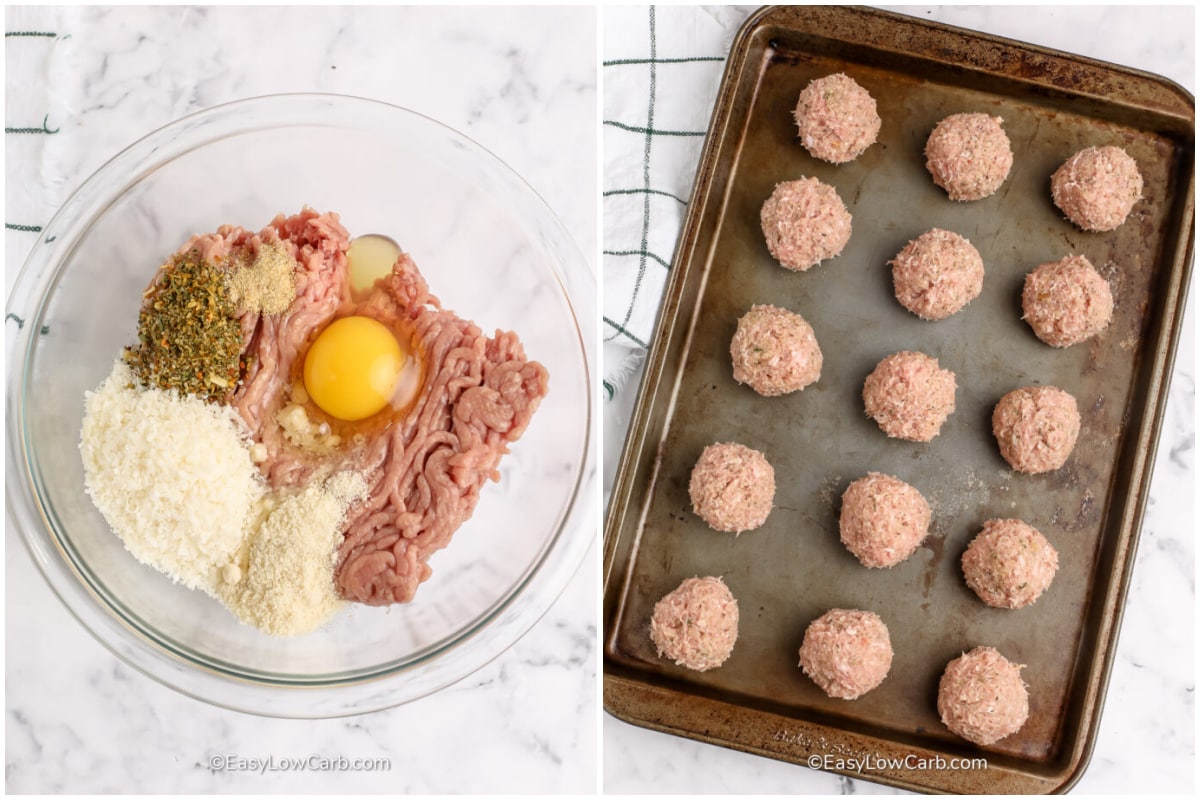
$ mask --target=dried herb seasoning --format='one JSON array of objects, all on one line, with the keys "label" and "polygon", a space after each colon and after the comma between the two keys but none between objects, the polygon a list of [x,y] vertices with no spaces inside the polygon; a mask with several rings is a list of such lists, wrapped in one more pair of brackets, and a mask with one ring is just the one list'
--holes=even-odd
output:
[{"label": "dried herb seasoning", "polygon": [[145,294],[138,322],[139,345],[125,349],[125,359],[142,385],[197,396],[210,402],[225,403],[236,387],[245,366],[241,358],[243,343],[240,325],[227,286],[226,276],[221,268],[204,260],[198,250],[174,256],[160,268],[160,273]]}]

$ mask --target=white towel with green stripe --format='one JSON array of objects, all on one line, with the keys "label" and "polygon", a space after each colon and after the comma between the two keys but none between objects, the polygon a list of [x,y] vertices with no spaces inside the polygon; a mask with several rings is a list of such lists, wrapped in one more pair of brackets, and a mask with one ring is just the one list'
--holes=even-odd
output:
[{"label": "white towel with green stripe", "polygon": [[730,43],[752,8],[729,6],[608,7],[604,10],[603,97],[603,331],[605,366],[605,389],[610,400],[624,389],[650,342]]}]

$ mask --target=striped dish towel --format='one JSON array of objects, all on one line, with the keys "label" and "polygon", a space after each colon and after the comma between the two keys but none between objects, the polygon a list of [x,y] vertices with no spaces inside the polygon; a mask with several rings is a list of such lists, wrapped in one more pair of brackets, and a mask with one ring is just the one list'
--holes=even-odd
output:
[{"label": "striped dish towel", "polygon": [[635,377],[651,337],[727,55],[736,32],[755,7],[719,6],[606,7],[604,11],[603,96],[603,286],[604,389],[608,400],[637,391]]},{"label": "striped dish towel", "polygon": [[52,91],[63,62],[64,47],[68,51],[73,44],[59,22],[59,15],[45,8],[6,8],[5,140],[6,164],[5,204],[5,254],[6,298],[21,265],[42,229],[64,199],[68,188],[58,164],[57,152],[68,112],[62,99],[64,93]]}]

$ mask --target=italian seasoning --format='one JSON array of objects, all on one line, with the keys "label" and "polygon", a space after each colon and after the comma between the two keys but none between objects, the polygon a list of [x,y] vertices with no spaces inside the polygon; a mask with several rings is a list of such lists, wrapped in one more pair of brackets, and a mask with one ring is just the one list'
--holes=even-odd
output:
[{"label": "italian seasoning", "polygon": [[245,366],[241,356],[243,345],[240,323],[235,317],[236,308],[229,296],[225,272],[204,260],[197,249],[174,257],[160,268],[158,279],[146,290],[138,323],[138,346],[125,349],[125,358],[137,379],[145,386],[197,396],[210,402],[225,403],[237,384]]}]

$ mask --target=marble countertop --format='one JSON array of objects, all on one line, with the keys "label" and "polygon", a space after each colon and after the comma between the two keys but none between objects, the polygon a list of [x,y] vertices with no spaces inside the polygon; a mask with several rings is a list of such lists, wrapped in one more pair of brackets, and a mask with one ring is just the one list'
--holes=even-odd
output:
[{"label": "marble countertop", "polygon": [[[1074,792],[1189,792],[1195,789],[1194,670],[1195,573],[1194,552],[1195,414],[1195,286],[1193,282],[1171,385],[1143,529],[1105,705],[1092,759]],[[1193,7],[907,7],[891,10],[1113,62],[1164,75],[1195,92]],[[603,723],[604,783],[607,793],[784,794],[897,793],[889,788],[643,729],[605,715]],[[624,390],[605,410],[605,488],[610,486],[616,463],[608,455],[619,452],[635,392]]]},{"label": "marble countertop", "polygon": [[[464,132],[514,167],[557,212],[596,271],[596,28],[593,8],[187,7],[92,7],[7,8],[6,35],[6,127],[21,129],[6,136],[6,295],[39,227],[90,173],[132,141],[180,116],[229,100],[281,92],[329,92],[369,97],[413,109]],[[398,708],[346,719],[311,721],[267,719],[219,709],[178,694],[124,665],[93,639],[50,592],[15,531],[6,528],[6,788],[13,793],[136,793],[387,792],[391,793],[592,792],[597,782],[596,544],[562,596],[535,628],[495,661],[440,693]],[[249,758],[388,758],[390,769],[371,772],[243,772],[213,769],[208,759],[221,753]]]}]

